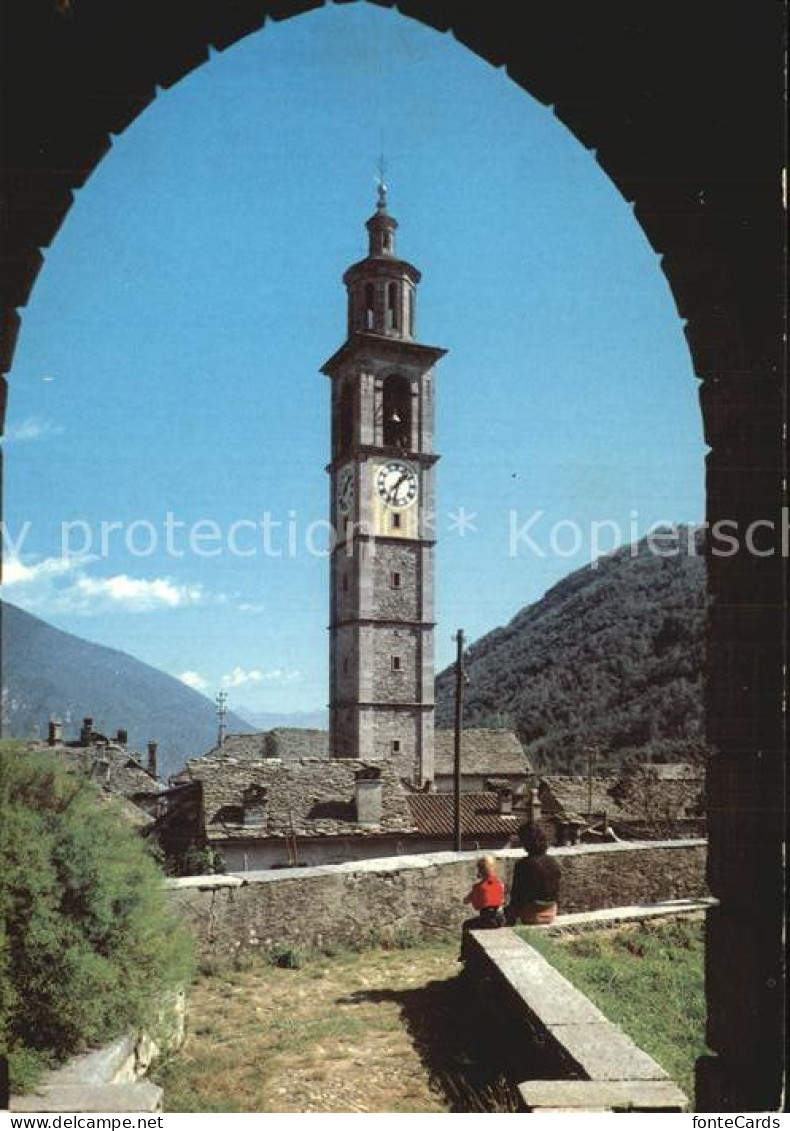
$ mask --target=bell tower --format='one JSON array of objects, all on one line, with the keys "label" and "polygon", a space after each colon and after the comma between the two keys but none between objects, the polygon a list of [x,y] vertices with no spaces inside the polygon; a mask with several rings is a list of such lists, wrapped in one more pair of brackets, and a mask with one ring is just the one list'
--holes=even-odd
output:
[{"label": "bell tower", "polygon": [[392,762],[401,778],[418,787],[433,779],[434,689],[434,467],[439,457],[433,452],[434,366],[446,351],[416,341],[416,296],[421,272],[396,254],[397,221],[388,213],[386,185],[380,180],[376,212],[367,222],[368,256],[348,268],[343,277],[348,296],[347,340],[321,369],[332,381],[332,446],[329,466],[331,521],[337,535],[330,568],[330,746],[332,756]]}]

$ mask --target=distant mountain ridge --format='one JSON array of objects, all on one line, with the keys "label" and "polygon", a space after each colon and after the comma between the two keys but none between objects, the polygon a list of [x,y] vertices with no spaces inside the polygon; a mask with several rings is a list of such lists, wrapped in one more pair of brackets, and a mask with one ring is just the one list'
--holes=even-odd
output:
[{"label": "distant mountain ridge", "polygon": [[[525,607],[506,625],[483,636],[468,649],[465,719],[466,726],[508,726],[518,733],[536,769],[543,772],[580,773],[586,768],[586,745],[599,748],[598,771],[643,761],[697,761],[705,757],[702,696],[705,611],[705,566],[702,554],[652,555],[644,542],[621,550],[569,575],[533,604]],[[214,703],[182,682],[126,654],[64,632],[3,601],[3,732],[6,737],[44,736],[50,717],[63,720],[67,736],[76,734],[83,715],[92,715],[96,730],[113,735],[119,727],[127,728],[131,746],[141,751],[150,737],[159,740],[161,769],[166,776],[216,744],[217,724]],[[227,731],[241,734],[278,727],[327,728],[326,711],[228,713]],[[453,726],[455,670],[450,666],[436,678],[437,727]]]},{"label": "distant mountain ridge", "polygon": [[[144,752],[148,739],[158,740],[160,771],[165,777],[181,768],[187,758],[203,754],[216,744],[217,720],[213,702],[175,678],[123,652],[93,643],[58,629],[7,602],[2,602],[2,713],[4,737],[45,737],[50,718],[63,720],[65,738],[76,737],[83,716],[93,717],[95,729],[112,737],[120,727],[128,730],[130,747]],[[227,730],[247,734],[257,728],[236,713],[228,712]]]},{"label": "distant mountain ridge", "polygon": [[[525,607],[507,624],[482,637],[468,648],[465,721],[468,726],[507,725],[517,731],[535,768],[544,772],[578,773],[586,769],[586,745],[599,748],[599,770],[642,761],[697,761],[705,757],[702,684],[706,600],[705,563],[700,549],[690,556],[685,550],[686,528],[682,528],[681,553],[671,557],[651,553],[646,540],[621,550],[569,575],[533,604]],[[454,666],[437,675],[437,726],[452,726],[454,706]]]},{"label": "distant mountain ridge", "polygon": [[302,711],[289,713],[253,710],[244,705],[240,705],[238,711],[257,730],[269,730],[279,728],[295,728],[327,730],[329,723],[327,710],[318,709],[310,711]]}]

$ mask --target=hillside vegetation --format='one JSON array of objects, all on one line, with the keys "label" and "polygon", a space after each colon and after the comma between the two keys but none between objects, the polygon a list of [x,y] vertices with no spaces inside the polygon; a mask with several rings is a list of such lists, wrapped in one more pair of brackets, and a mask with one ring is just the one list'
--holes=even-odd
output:
[{"label": "hillside vegetation", "polygon": [[145,843],[111,805],[98,805],[96,787],[81,775],[68,773],[58,760],[45,754],[27,754],[17,743],[0,742],[0,992],[0,1048],[8,1057],[13,1090],[28,1091],[43,1070],[133,1028],[153,1022],[162,1004],[162,995],[186,983],[192,974],[192,939],[167,909],[161,873]]},{"label": "hillside vegetation", "polygon": [[[518,733],[535,768],[544,772],[579,773],[586,765],[585,745],[598,748],[598,771],[643,761],[693,761],[705,758],[702,687],[705,611],[705,563],[700,553],[688,555],[683,534],[683,552],[672,557],[653,554],[644,540],[569,575],[537,602],[524,608],[506,625],[483,636],[468,650],[465,720],[467,726],[509,725]],[[454,705],[454,667],[437,676],[437,726],[452,726]]]}]

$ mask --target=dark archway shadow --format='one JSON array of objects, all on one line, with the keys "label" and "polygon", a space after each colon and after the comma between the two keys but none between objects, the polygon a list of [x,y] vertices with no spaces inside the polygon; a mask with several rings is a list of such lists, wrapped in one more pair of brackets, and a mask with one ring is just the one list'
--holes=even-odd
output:
[{"label": "dark archway shadow", "polygon": [[486,983],[473,978],[459,965],[458,975],[445,979],[433,980],[413,989],[396,990],[385,987],[362,990],[337,999],[337,1004],[352,1005],[359,1003],[395,1003],[420,1059],[427,1069],[432,1083],[443,1092],[451,1111],[457,1113],[487,1112],[492,1113],[519,1111],[516,1085],[524,1080],[558,1078],[561,1074],[557,1059],[547,1044],[496,997]]}]

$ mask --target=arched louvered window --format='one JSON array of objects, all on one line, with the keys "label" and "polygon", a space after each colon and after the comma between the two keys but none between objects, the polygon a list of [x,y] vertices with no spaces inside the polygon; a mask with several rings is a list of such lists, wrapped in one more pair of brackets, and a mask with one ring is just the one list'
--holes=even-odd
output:
[{"label": "arched louvered window", "polygon": [[409,449],[411,438],[411,416],[412,404],[411,385],[407,378],[399,374],[393,374],[386,378],[383,388],[383,437],[385,445],[405,449]]},{"label": "arched louvered window", "polygon": [[387,325],[388,329],[397,331],[399,327],[398,294],[398,285],[394,282],[390,282],[387,287]]}]

